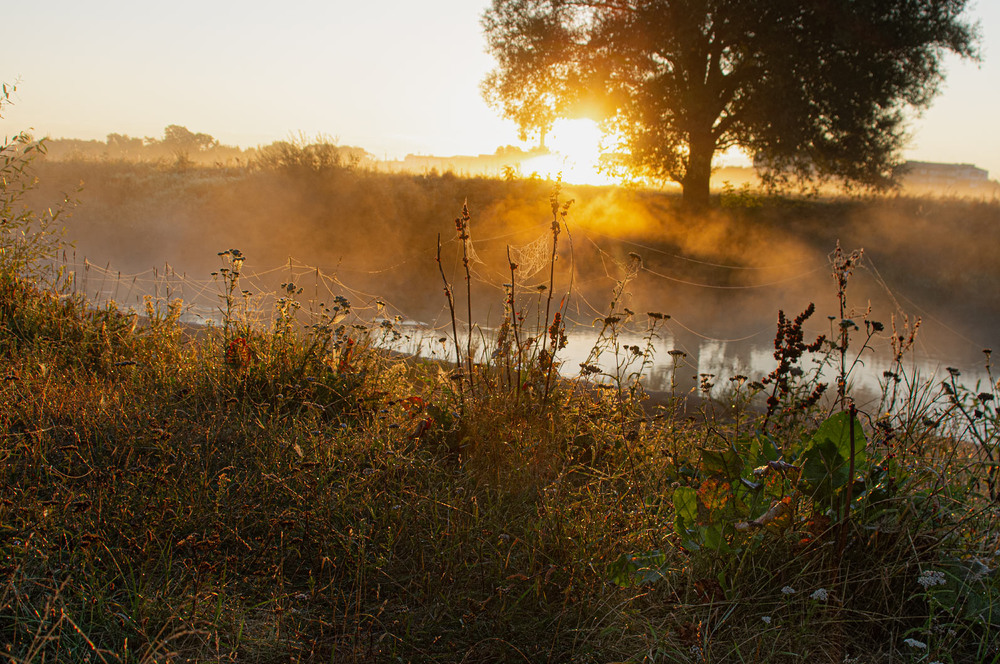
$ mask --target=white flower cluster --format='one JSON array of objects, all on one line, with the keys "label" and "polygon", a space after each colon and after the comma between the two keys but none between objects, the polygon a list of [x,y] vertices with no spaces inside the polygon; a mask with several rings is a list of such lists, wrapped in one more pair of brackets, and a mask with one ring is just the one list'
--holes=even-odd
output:
[{"label": "white flower cluster", "polygon": [[923,570],[917,578],[917,582],[925,589],[938,585],[946,585],[946,580],[944,572],[931,570]]},{"label": "white flower cluster", "polygon": [[824,588],[819,588],[814,592],[810,595],[810,599],[821,601],[825,601],[829,598],[828,591]]},{"label": "white flower cluster", "polygon": [[761,618],[764,623],[768,625],[772,625],[772,617],[770,616],[762,616]]},{"label": "white flower cluster", "polygon": [[908,639],[904,639],[904,643],[912,647],[923,650],[927,648],[927,644],[923,642],[910,638],[906,638]]},{"label": "white flower cluster", "polygon": [[781,593],[785,595],[790,595],[796,593],[795,589],[790,586],[785,585],[782,589],[781,587]]}]

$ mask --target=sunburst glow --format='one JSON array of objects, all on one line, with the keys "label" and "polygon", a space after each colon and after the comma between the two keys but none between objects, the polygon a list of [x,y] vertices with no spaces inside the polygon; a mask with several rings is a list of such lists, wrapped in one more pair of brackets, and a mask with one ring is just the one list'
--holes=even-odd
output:
[{"label": "sunburst glow", "polygon": [[553,178],[561,173],[563,181],[570,183],[596,185],[611,184],[614,179],[598,171],[602,150],[602,131],[595,121],[588,119],[561,119],[556,121],[546,141],[551,153],[531,159],[523,164],[522,168],[526,174],[534,173]]}]

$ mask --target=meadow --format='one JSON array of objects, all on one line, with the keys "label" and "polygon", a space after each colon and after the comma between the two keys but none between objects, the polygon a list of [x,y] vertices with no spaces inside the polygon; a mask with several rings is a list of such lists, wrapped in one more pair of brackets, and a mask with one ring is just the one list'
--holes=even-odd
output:
[{"label": "meadow", "polygon": [[[996,330],[998,203],[935,199],[800,199],[726,190],[713,213],[690,219],[665,193],[573,187],[542,181],[376,173],[342,165],[278,164],[265,169],[195,168],[183,165],[30,161],[31,155],[5,149],[0,266],[0,654],[9,662],[323,661],[528,662],[997,662],[1000,627],[997,385],[984,344],[972,351],[988,380],[969,384],[958,368],[929,379],[911,362],[925,336],[960,355]],[[723,337],[755,324],[766,316],[772,369],[764,375],[703,375],[694,387],[652,397],[642,383],[654,340],[676,322]],[[174,274],[200,274],[216,313],[209,325],[184,322],[186,302],[164,290],[129,301],[81,270],[74,254],[129,274],[169,260]],[[877,345],[890,357],[879,395],[862,403],[852,399],[853,374]],[[571,324],[591,326],[594,347],[579,369],[559,366]],[[411,320],[434,321],[436,355],[396,352]],[[265,309],[245,284],[250,275],[286,264]],[[321,294],[288,257],[335,275],[344,292]],[[901,292],[934,315],[919,327]],[[646,346],[622,342],[627,330],[650,340]],[[689,371],[681,349],[668,360]]]}]

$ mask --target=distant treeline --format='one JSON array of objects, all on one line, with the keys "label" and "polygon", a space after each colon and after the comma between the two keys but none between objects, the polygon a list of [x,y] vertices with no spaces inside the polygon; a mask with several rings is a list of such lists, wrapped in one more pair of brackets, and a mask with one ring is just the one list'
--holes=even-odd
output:
[{"label": "distant treeline", "polygon": [[47,159],[54,161],[122,161],[154,163],[172,166],[196,166],[241,167],[268,169],[301,169],[319,171],[329,168],[359,167],[392,172],[423,173],[451,173],[466,176],[520,177],[522,163],[534,157],[550,154],[544,147],[526,150],[510,145],[500,147],[492,154],[446,156],[409,155],[399,160],[380,160],[361,147],[338,145],[335,140],[322,135],[312,138],[302,135],[251,148],[225,145],[209,134],[193,132],[181,125],[168,125],[161,138],[151,137],[140,138],[112,132],[104,141],[63,138],[46,138],[44,142]]},{"label": "distant treeline", "polygon": [[328,167],[348,167],[371,161],[375,158],[362,148],[338,145],[332,140],[322,136],[311,139],[301,136],[252,148],[225,145],[209,134],[193,132],[181,125],[168,125],[161,138],[149,137],[140,138],[118,133],[109,133],[105,141],[64,138],[48,138],[44,140],[47,159],[58,161],[126,161],[162,163],[180,166],[192,165],[209,165],[231,167],[301,167],[318,170]]},{"label": "distant treeline", "polygon": [[[544,147],[525,149],[509,145],[500,147],[492,154],[441,156],[411,154],[400,160],[380,160],[362,147],[338,145],[334,139],[322,135],[312,138],[301,135],[251,148],[225,145],[209,134],[193,132],[181,125],[168,125],[160,138],[151,137],[139,138],[117,133],[110,133],[105,141],[62,138],[44,138],[45,155],[51,161],[120,161],[152,163],[181,169],[198,166],[303,172],[323,172],[331,169],[362,168],[377,171],[434,175],[448,173],[464,177],[485,177],[509,180],[540,178],[532,166],[534,158],[552,154]],[[907,161],[898,168],[895,176],[901,192],[916,195],[964,196],[982,200],[996,200],[1000,195],[1000,182],[988,179],[988,172],[968,164],[951,164]],[[713,190],[734,193],[737,188],[744,194],[765,188],[754,167],[729,166],[714,169],[711,180]],[[812,185],[804,181],[800,190],[836,196],[845,193],[839,186]],[[615,173],[614,155],[606,155],[605,169]],[[647,181],[646,186],[661,188]]]}]

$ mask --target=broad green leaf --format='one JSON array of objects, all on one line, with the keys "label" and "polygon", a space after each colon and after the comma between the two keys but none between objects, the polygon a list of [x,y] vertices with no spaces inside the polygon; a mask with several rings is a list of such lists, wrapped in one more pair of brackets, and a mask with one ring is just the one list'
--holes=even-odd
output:
[{"label": "broad green leaf", "polygon": [[[812,446],[828,440],[834,444],[842,459],[849,459],[851,454],[851,417],[848,412],[842,411],[831,416],[821,424],[814,434],[811,440]],[[860,421],[855,416],[853,420],[854,428],[854,448],[855,468],[860,469],[866,460],[866,441]]]},{"label": "broad green leaf", "polygon": [[729,502],[732,495],[730,483],[719,480],[709,479],[703,482],[697,493],[699,501],[708,511],[711,519],[713,513],[724,508]]},{"label": "broad green leaf", "polygon": [[[852,419],[848,412],[839,412],[830,417],[822,423],[808,442],[805,449],[799,458],[802,469],[801,478],[816,501],[830,502],[848,482],[849,478],[852,449],[851,429]],[[866,442],[861,424],[855,416],[853,420],[853,446],[855,473],[862,472],[866,461]]]},{"label": "broad green leaf", "polygon": [[609,580],[622,587],[630,587],[651,584],[666,577],[667,555],[657,549],[649,552],[624,554],[609,565],[608,570]]},{"label": "broad green leaf", "polygon": [[988,625],[1000,625],[1000,595],[997,591],[995,582],[992,578],[991,570],[978,561],[968,561],[952,560],[944,564],[945,584],[941,586],[932,586],[927,592],[955,615],[962,615],[968,619],[981,621]]},{"label": "broad green leaf", "polygon": [[697,493],[693,488],[687,487],[679,487],[673,491],[673,499],[675,515],[675,531],[684,538],[689,536],[688,530],[696,527],[698,515]]},{"label": "broad green leaf", "polygon": [[698,531],[699,537],[704,548],[710,549],[722,553],[728,553],[733,552],[725,538],[725,524],[719,523],[715,523],[699,527]]},{"label": "broad green leaf", "polygon": [[732,446],[724,450],[703,450],[701,466],[703,472],[709,475],[721,476],[731,482],[737,481],[743,468],[743,461]]},{"label": "broad green leaf", "polygon": [[753,468],[764,465],[771,461],[776,461],[781,455],[774,441],[770,436],[761,433],[757,433],[752,435],[744,436],[737,440],[736,447],[744,461],[744,465]]},{"label": "broad green leaf", "polygon": [[801,479],[806,485],[809,493],[816,502],[827,502],[831,501],[835,493],[847,483],[849,472],[848,460],[841,456],[839,449],[831,440],[827,439],[806,450],[802,456],[802,472]]}]

